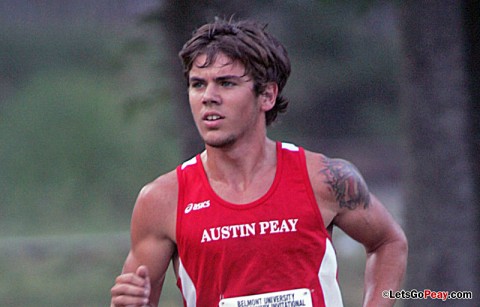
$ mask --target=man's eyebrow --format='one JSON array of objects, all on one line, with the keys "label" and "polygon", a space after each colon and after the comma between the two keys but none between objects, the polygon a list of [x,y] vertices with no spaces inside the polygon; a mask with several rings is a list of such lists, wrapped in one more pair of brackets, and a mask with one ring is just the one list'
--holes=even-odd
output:
[{"label": "man's eyebrow", "polygon": [[[217,82],[227,80],[238,80],[243,78],[245,76],[243,75],[225,75],[223,76],[219,76],[214,79]],[[206,79],[199,77],[193,76],[189,78],[190,83],[191,82],[204,82],[205,80]]]},{"label": "man's eyebrow", "polygon": [[204,79],[199,77],[197,77],[193,76],[195,77],[190,77],[189,80],[191,82],[200,82],[204,81]]},{"label": "man's eyebrow", "polygon": [[242,76],[236,75],[227,75],[223,76],[220,76],[214,79],[217,81],[221,81],[235,79],[242,79],[243,75]]}]

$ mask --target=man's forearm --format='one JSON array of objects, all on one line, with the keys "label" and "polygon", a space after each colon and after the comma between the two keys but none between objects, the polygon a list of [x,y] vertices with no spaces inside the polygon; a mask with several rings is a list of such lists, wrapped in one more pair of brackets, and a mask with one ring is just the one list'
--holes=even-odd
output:
[{"label": "man's forearm", "polygon": [[384,290],[399,290],[404,277],[407,263],[408,245],[404,236],[399,236],[397,239],[381,245],[375,250],[367,254],[366,268],[365,273],[365,281],[364,302],[363,306],[367,307],[374,306],[394,306],[395,300],[381,297]]}]

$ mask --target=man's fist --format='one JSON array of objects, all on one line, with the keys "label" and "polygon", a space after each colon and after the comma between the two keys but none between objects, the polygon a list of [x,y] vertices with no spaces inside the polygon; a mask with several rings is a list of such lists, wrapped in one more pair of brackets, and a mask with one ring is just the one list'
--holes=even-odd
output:
[{"label": "man's fist", "polygon": [[111,290],[111,306],[119,307],[120,306],[148,306],[149,302],[150,288],[151,290],[150,280],[147,267],[142,265],[137,268],[136,273],[125,273],[117,277],[114,285]]}]

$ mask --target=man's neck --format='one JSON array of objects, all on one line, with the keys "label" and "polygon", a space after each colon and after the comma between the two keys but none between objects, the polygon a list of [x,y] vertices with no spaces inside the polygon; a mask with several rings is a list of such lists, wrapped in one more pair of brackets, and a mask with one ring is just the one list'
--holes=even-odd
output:
[{"label": "man's neck", "polygon": [[244,144],[235,144],[228,148],[215,148],[206,146],[206,150],[201,156],[204,167],[210,182],[215,182],[224,184],[239,190],[247,189],[255,179],[267,173],[276,167],[276,143],[265,137],[264,139],[254,143]]}]

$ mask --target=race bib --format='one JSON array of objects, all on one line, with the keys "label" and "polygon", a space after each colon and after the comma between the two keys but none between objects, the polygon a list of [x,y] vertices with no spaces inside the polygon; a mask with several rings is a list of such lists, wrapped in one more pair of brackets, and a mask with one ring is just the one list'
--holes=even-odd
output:
[{"label": "race bib", "polygon": [[307,307],[313,307],[310,289],[295,289],[293,290],[282,291],[253,295],[222,299],[219,304],[219,307],[294,307],[298,306]]}]

